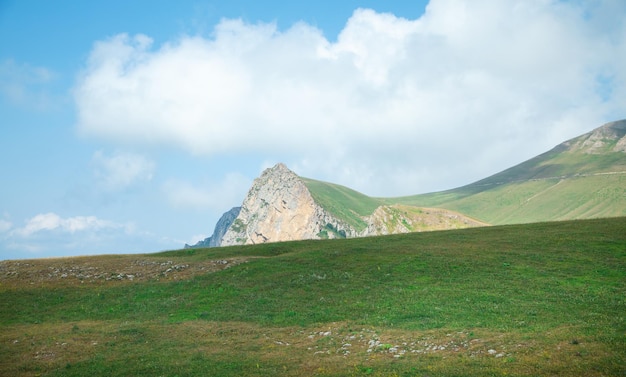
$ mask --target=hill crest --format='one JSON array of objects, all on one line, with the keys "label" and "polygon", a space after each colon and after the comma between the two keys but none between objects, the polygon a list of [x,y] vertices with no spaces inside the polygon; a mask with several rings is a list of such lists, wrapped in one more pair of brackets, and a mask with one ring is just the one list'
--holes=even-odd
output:
[{"label": "hill crest", "polygon": [[213,236],[195,245],[197,247],[248,244],[294,240],[357,237],[476,226],[621,216],[626,216],[626,119],[608,123],[585,134],[561,143],[551,150],[487,178],[459,188],[440,192],[397,198],[373,198],[341,185],[300,177],[281,163],[264,171],[254,182],[237,215],[225,216],[219,221]]},{"label": "hill crest", "polygon": [[428,230],[455,229],[487,224],[469,218],[459,213],[443,209],[420,208],[400,205],[388,205],[343,186],[299,177],[283,163],[279,163],[273,167],[266,169],[253,183],[240,208],[236,207],[224,214],[218,223],[212,236],[190,247],[202,247],[225,246],[310,239],[348,238],[403,233]]},{"label": "hill crest", "polygon": [[420,206],[433,206],[457,211],[493,224],[507,224],[562,220],[626,216],[626,119],[605,124],[589,132],[566,141],[546,152],[501,172],[465,186],[445,191],[398,198],[390,198],[385,201]]}]

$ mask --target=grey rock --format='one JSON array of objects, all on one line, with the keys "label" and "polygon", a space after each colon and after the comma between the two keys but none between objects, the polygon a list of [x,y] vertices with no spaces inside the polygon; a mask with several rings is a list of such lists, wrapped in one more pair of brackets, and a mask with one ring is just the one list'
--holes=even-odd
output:
[{"label": "grey rock", "polygon": [[218,221],[213,232],[212,236],[208,237],[192,246],[188,245],[185,245],[185,248],[213,247],[217,247],[221,245],[222,238],[239,214],[242,207],[234,207],[223,214]]},{"label": "grey rock", "polygon": [[[284,164],[280,163],[264,171],[254,182],[242,204],[240,213],[223,236],[221,246],[310,239],[320,239],[323,233],[327,238],[349,237],[356,236],[356,231],[342,221],[338,220],[315,202],[308,189],[300,177],[290,170]],[[325,229],[331,229],[334,231],[322,233]]]}]

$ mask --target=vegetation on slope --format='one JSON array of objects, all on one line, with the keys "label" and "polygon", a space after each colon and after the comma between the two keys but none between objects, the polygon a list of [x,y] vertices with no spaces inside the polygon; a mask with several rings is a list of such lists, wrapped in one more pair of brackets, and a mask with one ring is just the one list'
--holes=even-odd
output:
[{"label": "vegetation on slope", "polygon": [[626,216],[626,152],[623,138],[626,134],[626,121],[618,121],[603,126],[589,133],[562,143],[550,151],[489,177],[468,185],[447,191],[396,198],[372,198],[345,187],[308,179],[304,179],[315,200],[337,217],[347,222],[358,230],[362,230],[366,224],[361,217],[370,215],[380,205],[399,205],[438,208],[454,211],[490,224],[508,224],[544,221]]},{"label": "vegetation on slope", "polygon": [[463,189],[398,199],[398,201],[412,205],[439,207],[457,211],[493,224],[532,223],[530,222],[622,216],[626,213],[626,172],[618,174],[602,174],[590,176],[574,176],[567,178],[559,178],[514,182],[498,186],[470,195],[462,195]]},{"label": "vegetation on slope", "polygon": [[[158,254],[52,260],[0,262],[0,375],[92,376],[161,375],[333,376],[444,375],[520,375],[618,376],[626,374],[626,218],[605,219],[493,227],[342,240],[292,242],[211,249],[189,249]],[[95,274],[93,266],[107,266]]]},{"label": "vegetation on slope", "polygon": [[[626,153],[621,150],[614,150],[617,143],[616,138],[624,137],[626,133],[626,121],[608,124],[589,133],[568,141],[547,152],[502,172],[469,185],[447,191],[400,198],[384,199],[388,203],[400,203],[408,205],[439,207],[457,211],[492,224],[526,223],[540,221],[608,217],[626,215]],[[608,134],[615,133],[614,138],[602,138]]]},{"label": "vegetation on slope", "polygon": [[302,178],[315,201],[319,204],[331,214],[337,218],[344,221],[353,227],[358,231],[362,231],[368,224],[361,217],[371,215],[377,207],[382,204],[379,200],[368,196],[346,187],[339,185],[306,178]]}]

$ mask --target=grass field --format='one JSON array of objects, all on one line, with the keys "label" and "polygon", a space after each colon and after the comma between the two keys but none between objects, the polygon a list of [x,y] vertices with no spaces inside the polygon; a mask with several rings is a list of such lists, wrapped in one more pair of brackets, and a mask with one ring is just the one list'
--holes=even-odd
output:
[{"label": "grass field", "polygon": [[0,376],[17,376],[417,376],[626,376],[626,218],[591,220],[504,226],[344,240],[306,241],[211,249],[192,249],[145,255],[108,256],[0,262]]}]

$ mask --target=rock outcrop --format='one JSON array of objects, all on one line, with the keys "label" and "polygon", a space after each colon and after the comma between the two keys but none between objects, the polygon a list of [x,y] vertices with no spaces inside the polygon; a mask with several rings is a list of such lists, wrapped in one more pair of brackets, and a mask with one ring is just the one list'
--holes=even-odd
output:
[{"label": "rock outcrop", "polygon": [[367,228],[359,236],[382,235],[437,230],[456,229],[479,226],[486,226],[487,224],[453,211],[437,208],[424,208],[402,205],[385,205],[377,208],[372,215],[365,218],[368,224]]},{"label": "rock outcrop", "polygon": [[260,177],[255,180],[242,205],[239,214],[221,239],[220,246],[311,239],[346,237],[355,236],[356,232],[349,226],[331,215],[315,202],[303,181],[283,164],[279,163],[275,166],[264,171]]},{"label": "rock outcrop", "polygon": [[626,153],[626,119],[608,123],[588,133],[576,138],[563,143],[570,151],[579,151],[588,154],[602,154],[608,152],[621,152]]},{"label": "rock outcrop", "polygon": [[215,228],[211,236],[191,246],[189,245],[185,245],[185,248],[201,247],[215,247],[220,246],[222,238],[226,232],[240,213],[241,207],[234,207],[222,215],[216,224]]},{"label": "rock outcrop", "polygon": [[311,239],[326,239],[359,237],[430,230],[459,228],[486,225],[455,212],[439,209],[426,209],[409,206],[391,205],[381,205],[371,215],[361,217],[368,226],[358,231],[345,221],[332,214],[316,202],[304,181],[280,162],[273,167],[264,171],[254,182],[241,206],[232,209],[221,217],[212,236],[190,247],[211,247]]}]

